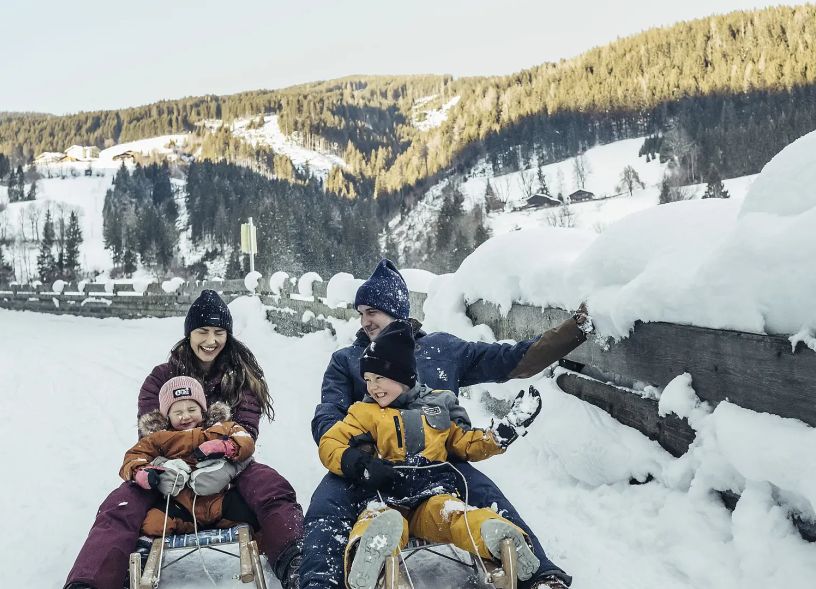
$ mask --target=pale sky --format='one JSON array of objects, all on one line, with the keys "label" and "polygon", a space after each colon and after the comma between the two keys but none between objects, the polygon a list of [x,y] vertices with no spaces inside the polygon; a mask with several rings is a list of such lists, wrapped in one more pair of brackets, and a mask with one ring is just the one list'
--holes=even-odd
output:
[{"label": "pale sky", "polygon": [[758,2],[747,0],[685,0],[681,2],[585,0],[554,2],[543,0],[289,0],[143,0],[136,2],[89,0],[14,0],[3,3],[0,15],[0,59],[3,65],[0,77],[0,111],[71,112],[134,106],[160,100],[207,94],[229,94],[247,90],[271,89],[354,74],[400,74],[435,73],[459,76],[506,74],[545,62],[572,57],[592,47],[654,27],[730,11],[801,2]]}]

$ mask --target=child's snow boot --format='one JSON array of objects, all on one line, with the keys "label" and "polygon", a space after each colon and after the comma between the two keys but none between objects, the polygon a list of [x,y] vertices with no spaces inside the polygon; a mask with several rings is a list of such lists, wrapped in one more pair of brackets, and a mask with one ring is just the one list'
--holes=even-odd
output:
[{"label": "child's snow boot", "polygon": [[523,581],[529,579],[538,569],[540,565],[539,559],[535,556],[527,543],[523,534],[518,528],[506,521],[498,519],[491,519],[482,523],[480,530],[482,538],[488,550],[495,558],[500,559],[501,555],[500,542],[505,539],[510,539],[514,544],[517,556],[517,578]]},{"label": "child's snow boot", "polygon": [[386,558],[392,554],[399,544],[403,531],[403,518],[400,513],[392,509],[388,509],[374,517],[368,525],[359,540],[356,552],[348,576],[348,583],[351,589],[373,589],[377,583]]}]

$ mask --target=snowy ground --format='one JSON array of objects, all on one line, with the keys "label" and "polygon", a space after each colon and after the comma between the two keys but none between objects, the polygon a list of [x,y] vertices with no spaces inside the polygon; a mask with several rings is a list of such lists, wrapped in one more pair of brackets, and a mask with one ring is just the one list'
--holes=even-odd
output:
[{"label": "snowy ground", "polygon": [[[689,472],[689,461],[675,460],[654,443],[610,418],[606,413],[559,391],[551,379],[533,380],[542,391],[545,408],[529,434],[504,454],[480,465],[502,487],[539,534],[550,556],[575,577],[573,588],[748,589],[773,586],[806,589],[816,574],[816,546],[802,542],[774,500],[774,489],[756,470],[732,516],[704,486],[678,482],[678,473]],[[134,442],[136,398],[141,382],[154,365],[163,361],[182,331],[183,319],[103,320],[0,311],[5,336],[0,343],[0,369],[5,383],[0,409],[7,417],[3,446],[20,451],[0,487],[0,502],[7,507],[7,530],[37,530],[37,550],[21,542],[18,534],[2,534],[0,549],[5,567],[3,586],[35,588],[60,587],[104,496],[119,483],[117,474],[124,452]],[[236,334],[257,353],[275,399],[277,421],[263,426],[256,456],[290,478],[304,506],[323,473],[308,424],[319,397],[320,380],[332,350],[350,343],[356,324],[340,324],[337,338],[325,332],[289,339],[274,332],[254,299],[243,298],[232,303]],[[189,559],[185,567],[164,577],[168,588],[208,586],[197,559]],[[784,451],[784,446],[773,446],[777,431],[762,420],[753,419],[750,439],[766,439],[762,446]],[[478,425],[489,419],[478,401],[481,389],[474,388],[463,402]],[[507,397],[528,383],[518,381],[489,387],[494,395]],[[653,473],[655,480],[645,485],[629,485],[630,477],[642,479]],[[720,436],[729,432],[722,424],[740,424],[736,417],[721,418]],[[243,585],[227,576],[217,586],[237,588]],[[207,553],[210,571],[217,570],[220,560]]]}]

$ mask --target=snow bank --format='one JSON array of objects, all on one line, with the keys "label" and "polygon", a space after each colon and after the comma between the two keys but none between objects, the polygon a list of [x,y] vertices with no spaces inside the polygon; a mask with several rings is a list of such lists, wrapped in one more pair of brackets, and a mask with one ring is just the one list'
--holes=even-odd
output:
[{"label": "snow bank", "polygon": [[364,280],[354,278],[353,274],[341,272],[334,275],[329,281],[327,285],[327,289],[326,304],[331,307],[341,307],[349,304],[353,304],[357,290]]},{"label": "snow bank", "polygon": [[436,274],[423,269],[400,269],[400,272],[404,279],[410,291],[424,293],[429,292],[431,282],[436,278]]},{"label": "snow bank", "polygon": [[480,299],[495,302],[505,314],[515,301],[544,306],[561,306],[574,309],[581,301],[565,281],[566,273],[578,255],[594,241],[595,233],[559,228],[550,228],[515,232],[491,239],[484,243],[465,259],[455,274],[440,276],[430,284],[429,295],[424,306],[426,324],[430,329],[448,331],[457,335],[474,339],[483,339],[484,332],[473,331],[470,320],[463,314],[465,306]]}]

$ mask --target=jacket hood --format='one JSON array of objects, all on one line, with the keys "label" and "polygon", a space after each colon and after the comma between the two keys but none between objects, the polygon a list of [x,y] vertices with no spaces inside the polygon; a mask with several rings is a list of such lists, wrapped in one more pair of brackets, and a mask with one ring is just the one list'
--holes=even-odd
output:
[{"label": "jacket hood", "polygon": [[[169,419],[157,409],[141,416],[138,420],[138,430],[140,438],[159,431],[171,430]],[[231,417],[231,410],[228,404],[219,401],[212,403],[204,415],[204,422],[198,427],[209,428],[219,422],[229,421]]]},{"label": "jacket hood", "polygon": [[[356,337],[354,345],[360,346],[364,348],[370,345],[371,339],[361,327],[356,333]],[[426,333],[422,329],[422,323],[413,317],[407,320],[412,327],[415,340],[426,335]]]}]

